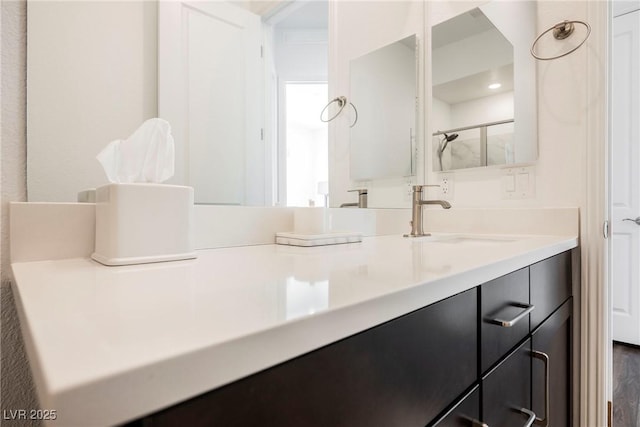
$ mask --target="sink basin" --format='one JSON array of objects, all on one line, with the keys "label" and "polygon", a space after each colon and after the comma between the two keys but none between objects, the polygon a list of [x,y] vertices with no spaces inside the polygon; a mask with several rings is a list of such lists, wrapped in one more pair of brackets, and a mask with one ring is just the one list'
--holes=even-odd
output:
[{"label": "sink basin", "polygon": [[446,244],[463,244],[486,245],[490,246],[513,242],[520,240],[522,238],[509,236],[495,236],[473,235],[429,235],[431,236],[417,237],[411,239],[418,241],[443,243]]}]

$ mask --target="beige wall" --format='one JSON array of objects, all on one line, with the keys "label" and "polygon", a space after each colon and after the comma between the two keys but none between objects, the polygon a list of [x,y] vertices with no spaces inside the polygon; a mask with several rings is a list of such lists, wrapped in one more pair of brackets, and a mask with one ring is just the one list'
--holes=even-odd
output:
[{"label": "beige wall", "polygon": [[[11,277],[8,259],[8,201],[26,201],[26,177],[25,173],[26,155],[26,1],[1,1],[1,156],[1,176],[0,181],[2,214],[0,219],[1,231],[1,251],[0,326],[1,331],[0,352],[0,389],[1,409],[29,409],[38,407],[25,354],[10,286]],[[4,421],[3,425],[25,425],[25,421],[13,423]]]},{"label": "beige wall", "polygon": [[152,1],[88,1],[64,2],[28,1],[28,102],[29,108],[27,113],[29,149],[28,164],[28,189],[29,201],[76,201],[77,192],[109,183],[95,156],[111,140],[128,138],[142,122],[157,115],[157,3]]},{"label": "beige wall", "polygon": [[[417,34],[421,40],[424,27],[424,4],[416,1],[339,1],[333,3],[330,9],[329,34],[329,99],[339,96],[350,96],[350,75],[349,62],[353,59],[413,34]],[[342,113],[329,123],[329,166],[330,206],[337,207],[343,203],[356,201],[356,196],[347,190],[365,187],[369,189],[368,200],[369,207],[410,208],[411,198],[404,191],[407,182],[415,182],[415,178],[378,179],[359,182],[350,180],[350,124],[353,119],[353,115]],[[419,55],[417,92],[422,93],[423,55]],[[417,141],[421,140],[423,120],[418,119],[416,129]],[[418,108],[418,115],[422,114],[422,102]],[[418,175],[422,174],[420,163],[418,163]]]},{"label": "beige wall", "polygon": [[[454,192],[450,200],[455,207],[505,207],[586,206],[586,185],[589,108],[605,102],[604,73],[595,86],[588,79],[588,55],[597,55],[594,45],[599,34],[594,30],[589,41],[574,53],[556,61],[537,61],[538,107],[538,159],[535,163],[531,180],[534,190],[531,197],[523,199],[504,199],[502,189],[503,169],[491,168],[453,172]],[[387,13],[386,26],[381,27],[375,13],[385,11],[386,2],[370,3],[344,2],[338,6],[330,36],[341,40],[330,54],[330,72],[333,76],[330,97],[349,93],[348,61],[352,58],[390,41],[409,31],[420,32],[422,20],[407,19],[401,12],[402,3],[392,5],[397,15]],[[332,207],[352,200],[353,194],[345,192],[359,184],[349,180],[349,135],[347,117],[338,117],[330,128],[332,137],[330,145],[330,178]],[[567,18],[589,21],[588,1],[539,1],[537,5],[537,34],[550,26]],[[368,182],[370,205],[409,207],[409,199],[404,196],[403,179],[386,182]],[[484,3],[484,1],[426,2],[425,41],[429,42],[431,23],[445,20]],[[437,184],[441,175],[430,172],[431,154],[427,149],[426,183]],[[363,29],[368,38],[356,36],[349,31],[355,27]],[[425,133],[430,133],[430,116],[425,114]],[[364,8],[370,11],[365,20],[357,10]],[[437,189],[429,189],[429,198],[439,197]],[[429,73],[425,71],[426,85],[430,86]],[[591,70],[595,73],[603,72],[604,64],[598,64],[601,70]]]},{"label": "beige wall", "polygon": [[[535,194],[530,199],[506,200],[502,198],[502,169],[463,171],[454,173],[454,195],[451,203],[457,207],[498,206],[519,207],[534,206],[538,207],[553,206],[584,206],[586,186],[586,151],[588,143],[588,111],[589,107],[605,102],[604,74],[600,83],[601,87],[589,87],[587,56],[594,53],[590,43],[597,36],[593,33],[588,43],[570,55],[553,61],[539,61],[537,66],[538,100],[538,144],[539,156],[535,164]],[[550,26],[567,18],[588,21],[588,1],[540,1],[538,5],[538,35]],[[433,8],[440,7],[439,13],[451,16],[483,2],[433,4]],[[430,174],[427,180],[433,183],[437,182],[438,174]]]}]

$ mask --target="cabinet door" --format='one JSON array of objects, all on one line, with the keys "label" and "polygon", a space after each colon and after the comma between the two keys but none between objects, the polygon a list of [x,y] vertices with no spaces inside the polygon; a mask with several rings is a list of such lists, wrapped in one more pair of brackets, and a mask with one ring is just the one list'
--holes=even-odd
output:
[{"label": "cabinet door", "polygon": [[530,271],[531,304],[535,305],[535,309],[531,314],[531,329],[532,331],[564,302],[571,296],[571,252],[567,251],[532,265],[531,264]]},{"label": "cabinet door", "polygon": [[480,387],[476,386],[464,396],[448,411],[432,424],[430,427],[480,427],[484,424],[480,421]]},{"label": "cabinet door", "polygon": [[529,314],[525,314],[532,308],[529,304],[529,269],[525,268],[486,283],[480,287],[481,314],[481,372],[485,372],[510,351],[529,334]]},{"label": "cabinet door", "polygon": [[495,368],[482,379],[482,420],[490,427],[519,427],[527,425],[535,415],[530,409],[531,405],[531,361],[530,340],[527,340]]},{"label": "cabinet door", "polygon": [[329,427],[395,427],[423,427],[430,422],[478,379],[477,366],[477,291],[473,289],[359,334],[208,393],[148,417],[145,422],[156,427],[182,425],[196,426],[247,427]]},{"label": "cabinet door", "polygon": [[567,427],[571,425],[571,367],[572,319],[571,315],[572,305],[572,299],[569,299],[549,318],[542,324],[532,337],[533,358],[532,363],[532,400],[533,410],[541,420],[545,419],[549,422],[541,424],[550,427]]}]

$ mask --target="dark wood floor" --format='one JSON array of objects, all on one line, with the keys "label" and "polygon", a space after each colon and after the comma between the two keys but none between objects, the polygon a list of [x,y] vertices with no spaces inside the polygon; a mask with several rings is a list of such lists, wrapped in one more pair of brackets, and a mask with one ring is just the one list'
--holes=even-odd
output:
[{"label": "dark wood floor", "polygon": [[640,427],[640,348],[618,343],[614,343],[613,348],[613,427]]}]

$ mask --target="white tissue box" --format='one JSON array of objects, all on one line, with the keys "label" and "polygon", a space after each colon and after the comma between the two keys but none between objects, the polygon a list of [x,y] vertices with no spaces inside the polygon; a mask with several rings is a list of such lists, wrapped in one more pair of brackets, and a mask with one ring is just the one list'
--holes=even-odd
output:
[{"label": "white tissue box", "polygon": [[194,195],[192,187],[157,184],[134,183],[136,184],[112,184],[97,188],[96,194],[96,224],[95,251],[92,255],[93,259],[105,265],[126,265],[179,260],[195,258],[193,230],[193,215]]}]

